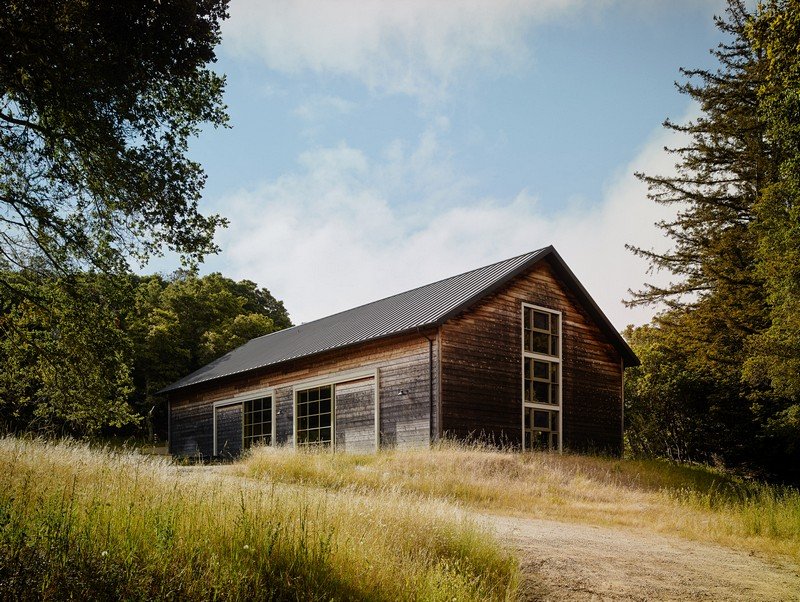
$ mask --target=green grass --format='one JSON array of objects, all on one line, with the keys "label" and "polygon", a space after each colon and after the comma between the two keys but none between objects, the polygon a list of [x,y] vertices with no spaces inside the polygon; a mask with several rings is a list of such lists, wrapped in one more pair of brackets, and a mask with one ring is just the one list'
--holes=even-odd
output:
[{"label": "green grass", "polygon": [[328,491],[373,492],[388,490],[466,505],[476,509],[558,520],[631,527],[715,542],[748,550],[781,554],[800,560],[800,494],[797,490],[749,482],[709,467],[677,464],[655,460],[633,460],[572,454],[534,453],[523,454],[480,447],[444,443],[431,450],[384,451],[378,454],[362,455],[296,452],[279,448],[256,449],[236,470],[248,476],[276,483],[315,485]]},{"label": "green grass", "polygon": [[315,487],[251,481],[204,468],[180,468],[163,461],[133,454],[91,449],[83,444],[0,438],[0,598],[59,600],[72,599],[129,600],[204,599],[239,600],[259,599],[496,600],[512,597],[518,578],[517,562],[499,548],[492,538],[462,517],[450,505],[416,495],[401,495],[390,489],[373,491],[368,495],[354,491],[328,491]]}]

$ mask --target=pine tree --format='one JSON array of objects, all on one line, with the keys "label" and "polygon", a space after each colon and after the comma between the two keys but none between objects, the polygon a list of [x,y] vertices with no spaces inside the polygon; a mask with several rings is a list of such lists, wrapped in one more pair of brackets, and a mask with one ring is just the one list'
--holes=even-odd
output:
[{"label": "pine tree", "polygon": [[665,254],[629,246],[634,253],[649,260],[652,270],[667,270],[676,278],[667,286],[646,285],[645,289],[632,294],[631,304],[664,303],[667,308],[655,322],[678,352],[686,356],[691,370],[713,384],[703,400],[708,438],[704,444],[726,462],[775,469],[775,460],[766,458],[770,435],[767,426],[777,410],[786,405],[767,378],[743,378],[755,344],[774,323],[769,271],[764,269],[764,194],[782,182],[781,150],[763,116],[764,87],[770,80],[770,65],[762,46],[754,43],[752,35],[754,19],[741,0],[729,0],[726,18],[716,18],[716,25],[727,39],[712,52],[718,62],[717,70],[681,70],[687,79],[678,89],[699,104],[700,117],[683,125],[665,121],[665,127],[684,134],[689,142],[679,148],[667,149],[678,157],[675,176],[637,174],[648,186],[650,200],[676,208],[675,218],[658,224],[673,244]]}]

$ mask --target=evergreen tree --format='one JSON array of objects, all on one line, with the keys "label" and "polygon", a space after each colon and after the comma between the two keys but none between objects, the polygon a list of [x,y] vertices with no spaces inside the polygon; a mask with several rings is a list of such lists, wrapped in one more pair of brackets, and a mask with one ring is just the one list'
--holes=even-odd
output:
[{"label": "evergreen tree", "polygon": [[753,226],[756,219],[755,208],[761,190],[777,179],[777,167],[758,112],[758,94],[766,68],[760,52],[756,50],[747,35],[750,16],[741,0],[730,0],[726,18],[716,18],[717,26],[727,39],[713,51],[719,65],[716,70],[681,70],[688,80],[677,88],[699,104],[701,116],[683,125],[666,121],[664,126],[687,136],[687,144],[669,151],[677,155],[676,175],[668,176],[637,174],[648,186],[651,200],[676,208],[675,219],[657,224],[674,243],[666,254],[633,247],[635,253],[648,259],[654,270],[667,270],[677,278],[666,287],[649,286],[633,294],[632,304],[664,302],[669,309],[658,318],[659,327],[672,332],[670,337],[716,385],[706,397],[709,435],[717,452],[725,461],[738,463],[750,460],[754,418],[750,402],[757,388],[742,380],[742,368],[747,357],[748,338],[764,330],[769,322],[763,279],[755,268],[759,238]]},{"label": "evergreen tree", "polygon": [[745,364],[745,375],[749,382],[769,391],[755,400],[754,409],[761,418],[763,434],[776,463],[800,462],[800,0],[776,0],[761,6],[748,31],[753,44],[764,57],[765,73],[758,91],[759,116],[766,128],[766,135],[772,146],[774,159],[779,171],[777,180],[764,187],[755,207],[756,220],[754,229],[758,235],[757,272],[764,282],[769,311],[769,326],[750,338],[750,354]]}]

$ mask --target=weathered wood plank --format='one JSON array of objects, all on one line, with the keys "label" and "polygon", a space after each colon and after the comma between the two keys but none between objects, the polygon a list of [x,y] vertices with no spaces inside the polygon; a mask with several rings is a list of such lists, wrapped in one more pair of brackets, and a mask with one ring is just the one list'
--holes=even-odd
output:
[{"label": "weathered wood plank", "polygon": [[484,300],[466,314],[450,321],[442,327],[442,424],[444,430],[458,436],[474,435],[480,431],[519,444],[521,439],[522,375],[521,307],[523,302],[560,311],[562,315],[562,393],[564,443],[566,447],[581,449],[594,447],[619,451],[621,447],[622,398],[620,356],[569,290],[546,262],[540,262],[531,272],[518,278],[504,289]]}]

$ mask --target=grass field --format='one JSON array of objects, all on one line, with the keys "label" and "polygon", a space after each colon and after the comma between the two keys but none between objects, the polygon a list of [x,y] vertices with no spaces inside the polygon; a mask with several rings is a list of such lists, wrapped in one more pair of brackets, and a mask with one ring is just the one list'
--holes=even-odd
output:
[{"label": "grass field", "polygon": [[6,437],[0,440],[0,600],[105,599],[109,600],[196,599],[245,600],[249,599],[500,600],[512,598],[520,581],[518,562],[466,517],[475,510],[670,533],[747,550],[786,555],[800,562],[800,495],[797,491],[749,483],[706,467],[551,453],[522,454],[445,443],[430,450],[385,451],[371,456],[257,447],[241,463],[218,467],[180,467],[163,460],[67,442],[54,443]]},{"label": "grass field", "polygon": [[523,454],[444,443],[431,450],[386,451],[376,455],[358,455],[321,453],[301,454],[282,448],[259,448],[237,468],[241,474],[278,483],[298,483],[317,486],[329,491],[391,491],[417,494],[438,500],[450,500],[477,509],[565,521],[646,529],[758,552],[787,555],[800,562],[800,494],[797,490],[748,482],[708,467],[680,465],[654,460],[630,460],[570,454],[533,453]]},{"label": "grass field", "polygon": [[134,454],[91,449],[85,445],[0,438],[0,598],[8,600],[102,600],[213,599],[228,600],[277,599],[305,600],[356,599],[383,600],[502,600],[512,595],[518,581],[517,561],[501,550],[491,537],[460,516],[451,505],[415,494],[399,494],[389,490],[365,494],[355,491],[326,491],[315,486],[256,483],[203,468],[183,468]]}]

